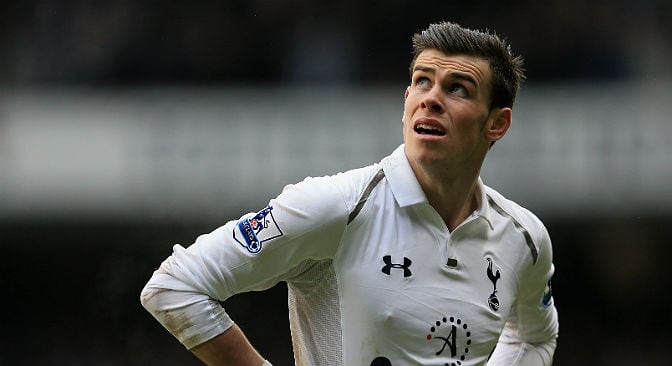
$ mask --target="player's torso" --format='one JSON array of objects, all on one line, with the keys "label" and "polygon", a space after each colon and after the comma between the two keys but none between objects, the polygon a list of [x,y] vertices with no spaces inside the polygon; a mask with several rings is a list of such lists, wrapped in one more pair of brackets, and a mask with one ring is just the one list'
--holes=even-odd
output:
[{"label": "player's torso", "polygon": [[492,229],[483,217],[471,217],[450,234],[436,212],[425,204],[399,208],[389,191],[379,187],[359,216],[348,227],[334,262],[341,302],[343,357],[345,365],[379,366],[384,365],[483,365],[494,347],[515,298],[518,278],[515,269],[521,255],[512,242],[515,238],[505,225]]}]

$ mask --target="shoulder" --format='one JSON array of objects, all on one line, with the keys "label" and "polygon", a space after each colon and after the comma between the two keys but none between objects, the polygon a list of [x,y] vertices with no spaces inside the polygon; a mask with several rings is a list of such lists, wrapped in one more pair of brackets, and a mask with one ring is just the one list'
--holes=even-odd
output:
[{"label": "shoulder", "polygon": [[299,191],[302,196],[322,197],[320,199],[326,199],[330,198],[341,200],[346,207],[348,211],[352,211],[356,206],[361,197],[373,181],[377,180],[381,167],[378,163],[364,167],[350,170],[332,175],[319,177],[309,177],[296,184],[286,186],[283,190],[283,194],[293,191]]},{"label": "shoulder", "polygon": [[498,215],[506,219],[511,220],[516,229],[524,236],[532,253],[535,264],[539,258],[547,260],[551,253],[551,247],[550,238],[546,227],[539,217],[528,209],[513,201],[505,197],[491,187],[485,186],[485,191],[491,211],[491,215]]},{"label": "shoulder", "polygon": [[[242,219],[243,221],[256,218],[260,219],[270,215],[269,227],[274,228],[277,239],[273,242],[283,244],[274,246],[280,247],[290,243],[296,248],[300,247],[304,257],[317,258],[327,258],[331,256],[338,246],[342,234],[347,225],[360,197],[358,197],[376,173],[376,165],[363,168],[356,169],[333,175],[317,177],[307,177],[303,181],[285,186],[281,193],[275,198],[270,201],[268,207],[261,212]],[[264,233],[272,231],[265,229]],[[300,243],[310,243],[305,246]]]},{"label": "shoulder", "polygon": [[507,198],[489,186],[485,186],[486,194],[493,209],[497,210],[498,208],[507,215],[515,219],[524,227],[531,232],[537,233],[539,235],[545,234],[546,230],[544,225],[540,218],[528,209],[513,201]]}]

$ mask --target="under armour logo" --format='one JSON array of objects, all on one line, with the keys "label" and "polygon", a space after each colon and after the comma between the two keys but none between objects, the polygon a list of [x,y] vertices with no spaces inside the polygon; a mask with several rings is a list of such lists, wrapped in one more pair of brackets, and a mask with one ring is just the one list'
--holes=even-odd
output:
[{"label": "under armour logo", "polygon": [[404,277],[409,277],[413,274],[409,268],[412,262],[408,257],[404,257],[404,263],[402,264],[396,263],[392,263],[390,254],[383,257],[383,261],[386,265],[382,267],[381,271],[387,275],[391,275],[390,274],[392,268],[403,269],[404,273]]},{"label": "under armour logo", "polygon": [[388,358],[384,357],[377,357],[371,362],[370,366],[392,366],[391,362]]},{"label": "under armour logo", "polygon": [[493,285],[493,291],[490,295],[488,299],[488,304],[490,308],[494,311],[498,310],[500,305],[499,300],[497,297],[497,290],[496,286],[497,282],[501,277],[500,270],[498,269],[493,273],[493,263],[491,258],[486,258],[488,265],[486,273]]}]

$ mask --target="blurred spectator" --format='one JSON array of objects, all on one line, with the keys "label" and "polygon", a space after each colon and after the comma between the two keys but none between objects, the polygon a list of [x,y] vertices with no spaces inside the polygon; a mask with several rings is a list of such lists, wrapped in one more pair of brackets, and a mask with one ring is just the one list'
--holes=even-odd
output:
[{"label": "blurred spectator", "polygon": [[[171,2],[104,0],[93,3],[82,1],[37,0],[32,2],[8,0],[1,16],[0,41],[0,80],[3,84],[74,83],[104,84],[173,83],[276,83],[307,80],[342,83],[399,82],[399,69],[407,67],[407,56],[393,40],[403,40],[416,31],[418,24],[444,19],[470,26],[490,24],[517,46],[516,52],[525,55],[529,78],[535,81],[671,77],[672,30],[665,16],[670,13],[670,3],[664,0],[630,1],[569,0],[498,2],[492,1],[470,4],[457,4],[429,0],[433,11],[429,14],[409,0],[395,2],[342,0],[326,3],[306,1],[283,2],[276,0]],[[362,72],[370,65],[376,65],[377,74]]]}]

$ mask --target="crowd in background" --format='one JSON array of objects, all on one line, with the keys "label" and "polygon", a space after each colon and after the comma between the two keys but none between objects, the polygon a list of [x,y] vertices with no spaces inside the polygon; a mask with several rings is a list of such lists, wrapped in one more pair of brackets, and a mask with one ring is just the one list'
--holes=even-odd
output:
[{"label": "crowd in background", "polygon": [[493,29],[512,42],[515,52],[525,56],[529,79],[536,81],[570,81],[590,79],[643,79],[669,77],[672,73],[668,65],[672,62],[672,24],[668,18],[672,11],[672,3],[665,0],[582,0],[449,2],[445,1],[373,1],[343,0],[326,2],[304,0],[152,1],[117,0],[85,1],[39,0],[25,1],[4,1],[0,22],[0,83],[5,84],[65,83],[126,85],[149,83],[269,83],[319,82],[356,84],[405,81],[410,52],[410,36],[431,21],[450,20],[472,28]]}]

